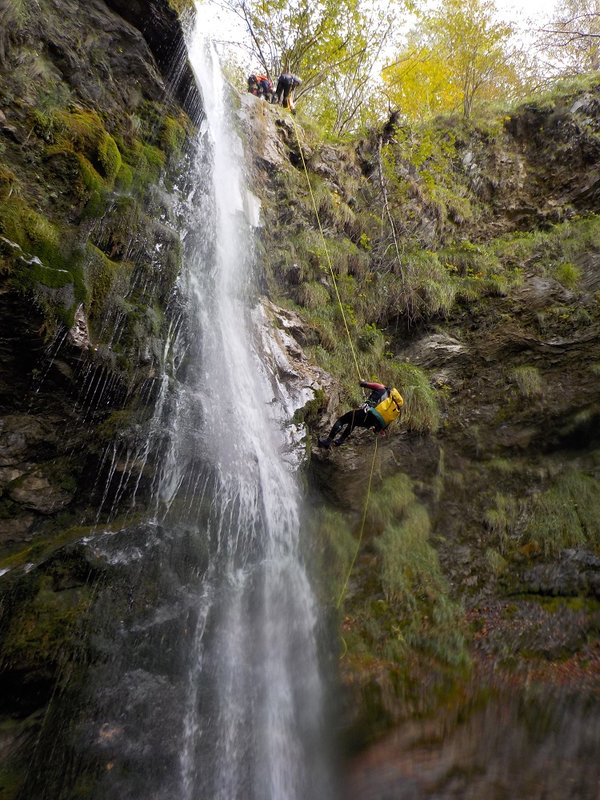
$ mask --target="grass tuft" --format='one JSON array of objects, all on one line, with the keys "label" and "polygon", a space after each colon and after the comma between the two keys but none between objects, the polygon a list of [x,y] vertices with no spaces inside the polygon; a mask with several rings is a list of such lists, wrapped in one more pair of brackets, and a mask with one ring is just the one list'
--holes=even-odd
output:
[{"label": "grass tuft", "polygon": [[531,518],[525,530],[524,538],[527,543],[535,543],[547,556],[556,554],[565,548],[589,545],[600,546],[600,517],[596,511],[600,506],[600,482],[587,474],[577,471],[569,471],[561,476],[552,487],[541,495],[535,504]]},{"label": "grass tuft", "polygon": [[528,366],[520,366],[515,368],[511,371],[509,376],[511,381],[515,384],[521,397],[526,398],[531,398],[540,396],[543,391],[542,379],[539,371],[536,367]]}]

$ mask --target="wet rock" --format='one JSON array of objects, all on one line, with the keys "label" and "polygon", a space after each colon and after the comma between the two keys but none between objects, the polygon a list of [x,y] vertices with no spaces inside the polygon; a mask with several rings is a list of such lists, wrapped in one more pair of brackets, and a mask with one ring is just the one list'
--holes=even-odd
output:
[{"label": "wet rock", "polygon": [[85,310],[81,304],[75,312],[73,324],[69,331],[68,337],[71,344],[76,347],[82,350],[88,349],[91,345],[89,332]]},{"label": "wet rock", "polygon": [[526,278],[522,287],[516,290],[514,296],[517,301],[522,303],[531,311],[546,307],[553,302],[562,302],[567,303],[573,300],[573,295],[556,280],[548,276],[532,275]]},{"label": "wet rock", "polygon": [[14,125],[5,124],[1,126],[1,128],[3,134],[14,142],[18,144],[23,144],[23,139],[22,132]]},{"label": "wet rock", "polygon": [[[253,312],[261,332],[262,342],[261,348],[265,357],[275,401],[282,406],[282,421],[289,423],[295,416],[304,419],[307,415],[324,417],[327,421],[335,416],[339,403],[340,389],[336,381],[327,373],[308,360],[298,340],[307,341],[310,335],[310,329],[298,315],[291,311],[279,307],[265,299]],[[306,435],[305,423],[300,420],[298,434],[292,437],[298,446]],[[304,445],[299,453],[301,459],[304,455]]]},{"label": "wet rock", "polygon": [[600,599],[600,556],[592,551],[577,549],[567,549],[562,552],[556,561],[539,564],[522,572],[520,576],[519,584],[522,591],[534,594],[557,596],[568,596],[589,595]]},{"label": "wet rock", "polygon": [[569,110],[571,114],[577,114],[581,112],[587,116],[592,115],[597,116],[600,111],[600,102],[599,98],[590,93],[586,93],[577,98],[571,106]]},{"label": "wet rock", "polygon": [[[287,280],[291,286],[299,286],[301,282],[302,278],[302,270],[301,266],[297,263],[293,263],[290,268],[287,274]],[[297,339],[302,343],[302,339]],[[310,343],[315,343],[311,341]],[[303,342],[308,343],[310,342]]]},{"label": "wet rock", "polygon": [[0,467],[0,489],[3,489],[7,486],[13,481],[24,475],[26,470],[13,467]]},{"label": "wet rock", "polygon": [[0,546],[30,541],[33,537],[32,528],[36,519],[33,515],[25,515],[21,516],[15,516],[8,519],[0,519]]},{"label": "wet rock", "polygon": [[178,16],[167,0],[106,0],[107,6],[115,11],[141,32],[154,56],[163,75],[174,95],[194,120],[197,116],[202,106],[201,98],[193,72],[186,58],[186,51],[183,30]]},{"label": "wet rock", "polygon": [[279,120],[276,109],[268,105],[264,100],[249,93],[242,93],[240,97],[240,107],[238,115],[247,133],[246,144],[248,151],[258,167],[269,170],[275,170],[284,166],[287,160],[286,150],[283,143],[278,134],[278,126]]},{"label": "wet rock", "polygon": [[12,414],[0,418],[0,466],[10,466],[23,461],[28,453],[39,455],[41,444],[54,445],[56,441],[56,434],[50,422],[42,417],[26,414]]},{"label": "wet rock", "polygon": [[53,483],[48,476],[46,469],[40,467],[24,475],[8,486],[7,493],[12,500],[30,509],[46,515],[52,514],[65,508],[71,501],[74,494]]},{"label": "wet rock", "polygon": [[403,356],[410,361],[427,368],[437,368],[451,364],[455,367],[464,367],[471,357],[467,346],[454,337],[446,334],[436,333],[424,337],[416,341],[403,352]]},{"label": "wet rock", "polygon": [[360,172],[358,168],[351,159],[344,157],[344,152],[329,146],[324,146],[319,150],[314,152],[310,160],[309,168],[315,173],[326,179],[330,185],[337,189],[342,194],[344,193],[343,186],[343,182],[339,179],[343,175],[346,177],[350,175],[355,178],[359,176]]}]

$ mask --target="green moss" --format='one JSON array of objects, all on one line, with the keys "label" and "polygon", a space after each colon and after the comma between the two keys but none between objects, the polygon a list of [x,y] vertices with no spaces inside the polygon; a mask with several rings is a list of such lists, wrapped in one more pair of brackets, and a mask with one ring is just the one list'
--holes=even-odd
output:
[{"label": "green moss", "polygon": [[390,373],[391,381],[398,389],[403,396],[404,404],[402,411],[401,420],[409,429],[424,432],[433,432],[438,429],[440,422],[440,412],[437,397],[426,373],[420,368],[406,362],[393,362],[388,368]]},{"label": "green moss", "polygon": [[[388,512],[384,530],[373,542],[379,557],[378,573],[393,620],[387,614],[383,616],[392,625],[396,642],[408,647],[423,651],[446,663],[464,667],[468,661],[465,642],[461,629],[462,610],[449,598],[449,590],[441,570],[436,551],[428,542],[431,525],[427,509],[416,500],[408,480],[405,475],[401,480],[395,478],[393,495],[397,500],[395,511]],[[385,496],[389,491],[385,483],[373,498],[373,502],[385,507],[385,500],[380,501],[378,495]]]},{"label": "green moss", "polygon": [[136,177],[139,182],[147,184],[150,183],[154,184],[158,182],[161,172],[164,168],[166,160],[165,154],[159,148],[152,145],[144,144],[139,143],[135,149],[136,160],[133,162],[134,172],[137,173]]},{"label": "green moss", "polygon": [[85,270],[88,293],[88,308],[92,322],[102,317],[106,301],[115,283],[123,272],[128,273],[132,270],[130,266],[111,261],[106,255],[89,242],[86,249]]},{"label": "green moss", "polygon": [[387,479],[379,489],[371,495],[367,513],[366,522],[367,530],[373,535],[381,534],[386,527],[402,517],[409,504],[414,501],[414,496],[411,479],[405,473],[399,473]]},{"label": "green moss", "polygon": [[[363,668],[368,669],[368,661],[381,663],[381,659],[402,664],[420,654],[434,659],[438,665],[444,664],[460,671],[469,664],[463,632],[462,609],[450,599],[448,587],[441,571],[436,552],[429,543],[430,521],[426,508],[417,501],[409,477],[401,474],[388,479],[371,495],[366,525],[368,548],[377,552],[377,566],[371,561],[367,571],[356,566],[352,581],[353,589],[344,602],[344,612],[347,623],[344,632],[349,658],[354,664],[358,659]],[[409,690],[404,678],[399,676],[395,690],[405,697]]]},{"label": "green moss", "polygon": [[115,188],[122,193],[128,193],[131,191],[134,181],[134,175],[132,167],[128,164],[122,161],[115,182]]},{"label": "green moss", "polygon": [[507,560],[503,557],[499,551],[493,548],[487,548],[485,552],[485,559],[493,574],[497,576],[501,575],[506,569],[508,565]]},{"label": "green moss", "polygon": [[510,379],[516,386],[521,397],[526,398],[533,398],[541,395],[543,391],[542,379],[539,371],[536,367],[526,366],[520,366],[511,370],[509,374]]},{"label": "green moss", "polygon": [[569,471],[561,476],[552,487],[541,495],[535,503],[531,517],[524,534],[525,541],[535,543],[547,555],[553,555],[568,547],[584,546],[588,544],[600,546],[600,519],[596,511],[600,506],[600,482],[585,473],[574,471]]},{"label": "green moss", "polygon": [[600,217],[591,213],[583,218],[575,218],[553,226],[549,229],[515,233],[495,240],[490,247],[506,269],[516,269],[525,261],[540,274],[552,276],[568,288],[573,289],[578,285],[580,277],[580,269],[574,264],[580,256],[600,246]]},{"label": "green moss", "polygon": [[149,185],[157,184],[165,167],[167,158],[164,152],[156,146],[149,144],[138,138],[134,138],[123,144],[122,161],[117,176],[117,185],[121,191],[131,190],[140,197],[144,195]]},{"label": "green moss", "polygon": [[499,552],[506,555],[508,548],[509,536],[514,533],[518,518],[519,511],[517,502],[515,498],[498,492],[495,496],[495,507],[487,510],[484,517],[486,525],[493,535],[497,537]]},{"label": "green moss", "polygon": [[10,196],[15,189],[16,184],[16,176],[14,172],[0,163],[0,199],[4,199]]},{"label": "green moss", "polygon": [[48,576],[41,579],[36,595],[19,606],[19,614],[12,616],[5,633],[3,645],[3,663],[10,668],[44,666],[60,660],[61,652],[72,635],[74,625],[79,621],[88,608],[91,598],[91,587],[85,587],[56,591],[52,587],[52,578]]},{"label": "green moss", "polygon": [[292,423],[297,424],[303,423],[309,425],[317,420],[322,409],[326,408],[327,402],[327,398],[323,389],[314,390],[314,398],[309,401],[301,408],[296,410],[292,419]]},{"label": "green moss", "polygon": [[580,270],[571,262],[561,262],[554,270],[554,277],[564,286],[569,289],[573,289],[578,285],[580,278]]},{"label": "green moss", "polygon": [[518,471],[522,468],[519,464],[509,459],[501,458],[494,458],[488,462],[489,468],[503,474],[510,474]]},{"label": "green moss", "polygon": [[34,255],[41,259],[49,267],[59,268],[64,266],[64,260],[61,254],[60,245],[60,236],[57,227],[18,198],[11,198],[5,202],[0,210],[0,230],[5,237],[18,244],[26,254]]},{"label": "green moss", "polygon": [[105,178],[109,185],[113,184],[116,177],[121,167],[122,161],[121,155],[115,141],[109,134],[102,136],[98,146],[98,156],[102,171]]},{"label": "green moss", "polygon": [[160,146],[168,158],[172,160],[180,157],[188,134],[186,124],[187,118],[177,119],[167,115],[162,122],[159,138]]},{"label": "green moss", "polygon": [[[45,533],[37,536],[24,546],[20,545],[11,553],[4,555],[0,560],[0,569],[14,570],[28,563],[36,563],[48,557],[62,547],[80,539],[89,534],[93,528],[73,524],[73,515],[65,512],[61,515],[57,515],[54,519],[54,529],[51,524]],[[9,509],[8,518],[14,517],[19,507],[14,505]]]},{"label": "green moss", "polygon": [[302,283],[298,291],[299,302],[308,309],[320,309],[330,302],[330,296],[327,287],[320,283],[316,282]]},{"label": "green moss", "polygon": [[332,604],[337,602],[347,577],[356,549],[356,541],[352,535],[350,526],[346,517],[338,511],[323,506],[319,511],[316,521],[316,529],[313,540],[315,544],[316,554],[316,572],[322,581],[322,592],[326,600]]},{"label": "green moss", "polygon": [[23,292],[32,293],[39,305],[49,318],[59,316],[66,324],[71,324],[75,303],[84,300],[86,292],[84,284],[81,255],[73,247],[69,231],[58,227],[48,219],[19,200],[11,198],[0,207],[0,233],[23,249],[13,252],[11,257],[3,258],[3,271],[11,276],[12,285]]},{"label": "green moss", "polygon": [[386,345],[384,334],[378,329],[376,325],[366,324],[357,337],[357,344],[360,351],[367,353],[377,361],[382,360],[384,356]]},{"label": "green moss", "polygon": [[49,143],[48,152],[49,156],[61,152],[72,152],[77,156],[84,182],[90,192],[98,192],[112,189],[121,165],[121,154],[113,137],[107,132],[99,115],[93,111],[80,109],[75,111],[56,110],[48,114],[35,113],[35,129]]},{"label": "green moss", "polygon": [[413,501],[406,509],[400,524],[388,524],[375,543],[381,558],[381,581],[387,600],[396,604],[402,604],[409,615],[416,611],[418,597],[437,594],[439,590],[438,581],[439,573],[435,551],[427,544],[430,527],[429,515],[425,507]]},{"label": "green moss", "polygon": [[403,252],[395,270],[378,276],[375,285],[376,293],[381,309],[378,316],[388,317],[393,314],[391,306],[395,306],[397,314],[402,311],[412,322],[433,317],[446,315],[452,307],[456,297],[458,283],[450,271],[445,267],[437,253],[420,248]]},{"label": "green moss", "polygon": [[113,412],[96,428],[95,434],[104,445],[114,438],[119,432],[124,430],[138,420],[138,411],[130,409],[123,409]]}]

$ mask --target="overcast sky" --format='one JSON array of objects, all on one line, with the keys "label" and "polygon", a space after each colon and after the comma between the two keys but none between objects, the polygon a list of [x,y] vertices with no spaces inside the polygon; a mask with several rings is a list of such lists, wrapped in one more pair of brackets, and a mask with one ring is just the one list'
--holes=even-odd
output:
[{"label": "overcast sky", "polygon": [[[495,0],[496,6],[499,12],[507,21],[516,24],[523,33],[526,42],[529,33],[543,26],[551,19],[557,0],[515,0]],[[239,20],[218,10],[217,4],[208,0],[204,0],[199,5],[200,12],[206,19],[208,29],[216,39],[220,39],[232,43],[246,37],[246,32]]]},{"label": "overcast sky", "polygon": [[516,22],[521,26],[527,26],[529,18],[538,25],[548,21],[552,15],[556,0],[522,0],[522,2],[515,2],[515,0],[496,0],[496,5],[498,9],[507,20]]}]

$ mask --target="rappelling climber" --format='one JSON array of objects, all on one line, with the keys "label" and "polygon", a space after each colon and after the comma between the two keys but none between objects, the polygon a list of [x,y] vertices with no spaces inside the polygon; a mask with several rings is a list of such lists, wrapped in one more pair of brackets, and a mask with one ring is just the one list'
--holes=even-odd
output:
[{"label": "rappelling climber", "polygon": [[[325,448],[329,448],[331,444],[338,446],[342,444],[356,427],[372,429],[376,432],[381,432],[393,421],[399,416],[401,407],[405,402],[397,389],[384,386],[383,384],[361,380],[359,386],[370,389],[371,393],[366,401],[359,407],[347,412],[336,421],[327,437],[320,437],[318,441],[319,445]],[[342,433],[337,439],[338,433],[345,427]]]},{"label": "rappelling climber", "polygon": [[281,74],[279,77],[275,94],[274,102],[290,108],[291,112],[295,114],[295,109],[293,99],[293,90],[302,83],[301,79],[296,75],[287,72]]}]

